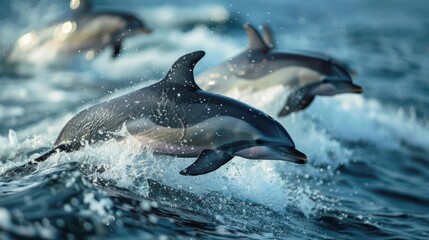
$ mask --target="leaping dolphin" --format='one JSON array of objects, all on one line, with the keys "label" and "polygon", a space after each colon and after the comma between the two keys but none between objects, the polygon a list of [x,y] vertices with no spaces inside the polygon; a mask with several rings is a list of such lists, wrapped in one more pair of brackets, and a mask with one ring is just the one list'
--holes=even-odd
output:
[{"label": "leaping dolphin", "polygon": [[278,51],[271,31],[266,25],[264,28],[264,37],[262,38],[255,28],[248,24],[244,24],[249,40],[249,46],[245,51],[222,64],[206,71],[197,77],[197,82],[203,89],[229,95],[228,91],[232,88],[250,88],[257,90],[276,85],[285,85],[291,92],[287,99],[286,103],[277,116],[284,116],[292,112],[306,108],[314,99],[316,95],[329,96],[341,93],[362,93],[363,89],[359,86],[354,84],[351,77],[352,71],[347,65],[325,55],[300,52],[284,51]]},{"label": "leaping dolphin", "polygon": [[155,153],[180,157],[198,157],[194,163],[179,173],[183,175],[198,175],[208,173],[217,169],[229,161],[235,156],[251,159],[268,159],[289,161],[302,164],[307,162],[306,155],[295,149],[295,144],[283,126],[278,122],[263,112],[239,101],[202,90],[194,81],[193,70],[195,65],[204,55],[204,51],[198,51],[183,56],[174,63],[164,79],[157,83],[122,96],[96,105],[82,111],[70,120],[61,131],[52,150],[37,158],[36,162],[43,161],[56,152],[61,151],[71,152],[78,149],[85,145],[114,138],[121,138],[116,133],[124,126],[131,135],[150,146]]},{"label": "leaping dolphin", "polygon": [[146,26],[144,22],[134,15],[129,13],[116,11],[102,11],[93,8],[90,2],[82,0],[71,0],[70,5],[72,12],[71,17],[57,21],[47,27],[26,33],[17,40],[14,47],[9,52],[5,59],[7,63],[12,64],[21,62],[32,63],[45,62],[49,63],[55,61],[63,59],[76,54],[83,53],[88,60],[92,59],[107,46],[111,46],[113,50],[112,57],[117,57],[121,51],[123,40],[128,37],[143,33],[150,33],[151,29]]}]

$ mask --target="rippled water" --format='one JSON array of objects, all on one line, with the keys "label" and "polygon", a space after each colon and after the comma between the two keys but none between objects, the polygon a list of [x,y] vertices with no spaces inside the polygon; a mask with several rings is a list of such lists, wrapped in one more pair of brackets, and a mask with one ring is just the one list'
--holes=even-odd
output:
[{"label": "rippled water", "polygon": [[[70,60],[65,66],[54,66],[41,60],[17,72],[2,72],[0,78],[0,238],[20,239],[24,237],[59,238],[95,237],[100,238],[206,238],[215,239],[248,238],[262,239],[271,238],[386,238],[427,239],[429,232],[429,157],[429,43],[429,6],[425,0],[376,2],[367,0],[361,1],[257,1],[167,2],[130,0],[124,1],[94,1],[98,7],[112,7],[132,11],[144,18],[155,31],[150,35],[131,38],[124,41],[125,51],[118,59],[112,59],[108,49],[90,63],[79,56]],[[148,151],[141,152],[141,143],[130,140],[126,142],[113,141],[88,147],[78,152],[56,154],[36,167],[16,168],[33,156],[49,149],[64,124],[78,111],[101,101],[144,86],[162,77],[176,58],[188,52],[203,49],[208,54],[196,67],[197,74],[239,53],[248,44],[242,23],[247,21],[256,25],[270,22],[281,48],[302,49],[326,53],[348,62],[359,74],[354,81],[365,88],[364,95],[344,95],[332,97],[320,97],[307,109],[278,120],[286,127],[299,149],[308,155],[309,163],[301,166],[275,161],[252,161],[236,158],[218,171],[198,177],[183,177],[178,172],[194,160],[155,156]],[[45,0],[39,1],[2,1],[0,9],[0,46],[3,52],[23,33],[42,26],[67,13],[67,5]],[[257,92],[235,90],[235,96],[275,116],[285,99],[283,87],[277,86]]]}]

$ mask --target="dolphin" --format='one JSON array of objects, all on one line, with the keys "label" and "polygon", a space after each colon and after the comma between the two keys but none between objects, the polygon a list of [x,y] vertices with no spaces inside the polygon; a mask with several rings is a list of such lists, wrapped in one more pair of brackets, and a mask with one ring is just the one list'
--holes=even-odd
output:
[{"label": "dolphin", "polygon": [[131,13],[94,9],[90,2],[83,0],[71,0],[70,7],[72,11],[71,16],[53,23],[48,26],[41,29],[28,32],[21,36],[10,50],[6,57],[6,63],[12,64],[22,62],[39,63],[40,61],[47,62],[52,62],[63,59],[66,57],[81,53],[85,54],[86,59],[91,60],[106,47],[111,46],[113,50],[112,57],[117,57],[121,52],[123,40],[131,36],[144,33],[150,33],[151,29],[147,27],[143,21]]},{"label": "dolphin", "polygon": [[353,72],[348,65],[342,63],[326,55],[302,52],[284,51],[278,51],[272,33],[268,26],[264,26],[264,34],[263,38],[251,24],[245,24],[244,27],[247,31],[249,42],[248,48],[240,54],[220,65],[210,69],[200,74],[197,78],[197,82],[203,89],[229,95],[229,90],[234,87],[239,89],[246,88],[251,88],[255,90],[263,89],[275,85],[282,85],[288,88],[291,92],[287,99],[285,104],[278,114],[279,117],[284,116],[292,112],[306,108],[314,99],[316,95],[327,96],[343,93],[362,93],[363,89],[359,86],[353,83],[351,75]]},{"label": "dolphin", "polygon": [[251,159],[260,159],[283,160],[303,164],[307,162],[306,155],[295,149],[295,145],[291,137],[281,124],[263,112],[251,106],[233,99],[204,91],[195,83],[193,73],[194,65],[206,54],[202,51],[198,51],[183,56],[174,63],[164,79],[159,82],[124,95],[101,103],[81,111],[69,121],[61,131],[52,150],[35,159],[36,162],[44,161],[51,155],[58,151],[70,152],[89,144],[114,138],[121,139],[117,132],[125,127],[129,134],[146,144],[158,154],[169,155],[180,157],[198,157],[194,163],[179,173],[183,175],[198,175],[208,173],[217,169],[229,161],[235,156]]}]

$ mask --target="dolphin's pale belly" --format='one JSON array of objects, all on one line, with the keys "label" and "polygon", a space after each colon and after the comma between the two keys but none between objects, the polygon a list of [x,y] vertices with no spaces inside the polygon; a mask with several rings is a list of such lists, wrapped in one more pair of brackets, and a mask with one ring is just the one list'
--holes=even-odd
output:
[{"label": "dolphin's pale belly", "polygon": [[146,144],[155,152],[165,154],[186,157],[197,157],[203,150],[210,149],[216,149],[222,146],[229,145],[234,145],[235,142],[250,141],[248,140],[256,139],[260,132],[250,124],[242,120],[228,116],[219,116],[210,118],[191,126],[179,128],[171,128],[158,125],[148,119],[144,118],[131,121],[126,124],[128,132],[140,141]]},{"label": "dolphin's pale belly", "polygon": [[291,89],[296,89],[315,82],[319,81],[324,77],[321,74],[308,68],[296,66],[291,66],[280,69],[269,74],[256,79],[245,79],[228,71],[223,72],[213,72],[204,74],[201,78],[198,78],[197,82],[206,90],[227,94],[231,89],[235,88],[240,90],[249,88],[255,90],[255,91],[265,89],[272,86],[281,85]]}]

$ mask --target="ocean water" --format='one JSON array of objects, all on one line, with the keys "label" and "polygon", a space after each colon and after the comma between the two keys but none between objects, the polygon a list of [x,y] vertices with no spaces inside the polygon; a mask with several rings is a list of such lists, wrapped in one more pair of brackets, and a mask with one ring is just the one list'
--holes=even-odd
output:
[{"label": "ocean water", "polygon": [[[76,56],[59,65],[44,58],[32,59],[10,71],[3,64],[0,82],[0,239],[44,238],[145,239],[324,239],[429,239],[429,109],[429,5],[426,0],[400,1],[341,0],[318,1],[189,1],[95,1],[96,8],[111,8],[134,12],[143,18],[154,30],[153,34],[125,39],[123,55],[113,60],[108,48],[92,61],[86,61],[83,56]],[[213,173],[195,177],[179,176],[180,170],[192,163],[193,159],[153,156],[150,151],[141,151],[142,143],[131,140],[124,142],[109,141],[71,153],[58,153],[36,167],[17,170],[17,167],[50,148],[64,124],[79,111],[96,103],[145,86],[161,78],[180,55],[196,50],[205,50],[206,55],[196,68],[196,74],[218,64],[242,51],[248,43],[242,25],[245,21],[258,26],[268,22],[275,32],[279,48],[315,51],[331,55],[348,63],[359,73],[353,80],[365,89],[364,95],[340,95],[333,97],[318,97],[308,109],[279,119],[293,138],[298,148],[308,155],[309,163],[302,165],[273,161],[250,161],[236,157],[229,163]],[[18,37],[28,31],[42,27],[59,17],[68,16],[68,2],[9,0],[0,2],[0,50],[5,54]],[[235,97],[244,100],[274,116],[286,99],[284,87],[277,86],[259,91],[235,90]]]}]

